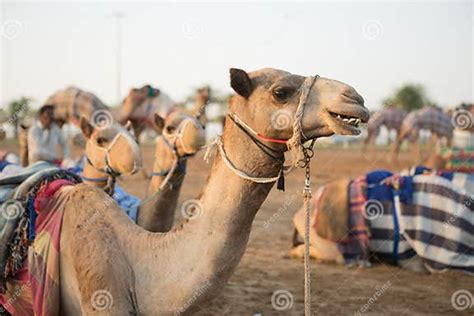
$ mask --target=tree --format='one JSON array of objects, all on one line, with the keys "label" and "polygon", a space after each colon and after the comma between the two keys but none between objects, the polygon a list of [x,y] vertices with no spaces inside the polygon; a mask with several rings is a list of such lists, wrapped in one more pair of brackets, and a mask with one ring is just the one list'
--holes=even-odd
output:
[{"label": "tree", "polygon": [[30,99],[25,97],[21,97],[20,99],[14,100],[9,103],[8,108],[8,116],[9,114],[8,123],[10,123],[14,128],[15,139],[16,138],[18,138],[18,130],[20,122],[25,118],[29,111],[30,106]]},{"label": "tree", "polygon": [[393,95],[383,101],[384,106],[396,106],[401,108],[407,111],[411,111],[422,108],[426,105],[431,103],[426,95],[425,89],[423,85],[417,84],[406,84],[396,89]]}]

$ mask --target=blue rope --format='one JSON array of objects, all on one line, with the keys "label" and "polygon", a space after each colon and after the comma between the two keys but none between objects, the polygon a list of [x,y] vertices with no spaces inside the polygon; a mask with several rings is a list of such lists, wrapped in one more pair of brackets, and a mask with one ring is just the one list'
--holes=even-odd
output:
[{"label": "blue rope", "polygon": [[[398,257],[399,251],[400,232],[399,229],[399,220],[397,215],[396,208],[395,199],[393,199],[392,202],[392,211],[394,230],[393,242],[394,242],[393,246],[393,250],[392,257],[394,264],[397,264],[399,259],[399,255]],[[400,194],[399,190],[393,190],[393,196],[399,196]]]}]

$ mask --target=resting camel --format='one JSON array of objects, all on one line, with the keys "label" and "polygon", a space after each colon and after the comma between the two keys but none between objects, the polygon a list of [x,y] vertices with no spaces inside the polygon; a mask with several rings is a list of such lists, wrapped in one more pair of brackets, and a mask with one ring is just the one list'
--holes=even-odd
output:
[{"label": "resting camel", "polygon": [[133,174],[142,168],[142,159],[140,149],[137,142],[130,132],[132,128],[130,121],[125,126],[115,123],[105,128],[98,128],[90,123],[88,119],[82,117],[80,121],[80,126],[83,133],[87,140],[85,151],[85,158],[83,174],[83,179],[85,183],[104,189],[107,193],[112,194],[114,191],[115,179],[122,174]]},{"label": "resting camel", "polygon": [[[199,199],[200,213],[181,226],[167,233],[151,233],[132,223],[104,191],[87,185],[66,186],[58,190],[51,202],[63,207],[64,214],[61,235],[60,270],[61,314],[72,315],[99,313],[103,315],[147,315],[188,313],[218,294],[234,271],[245,251],[254,217],[275,183],[274,176],[280,174],[283,156],[288,147],[284,142],[293,136],[291,125],[284,129],[273,126],[271,118],[275,111],[296,112],[301,98],[304,110],[300,126],[302,140],[310,140],[334,134],[355,135],[360,133],[359,122],[367,122],[369,114],[363,103],[363,99],[352,87],[337,81],[320,77],[304,77],[279,70],[267,68],[249,73],[238,69],[231,69],[231,86],[237,94],[230,104],[231,115],[226,122],[221,142],[217,143],[219,156],[215,158],[211,173]],[[241,178],[243,173],[256,178],[272,177],[270,182],[259,183]],[[92,300],[102,293],[112,299],[105,307]]]},{"label": "resting camel", "polygon": [[[454,127],[450,117],[439,108],[435,107],[427,107],[411,112],[407,115],[403,121],[400,131],[391,149],[392,159],[397,160],[400,147],[404,140],[408,139],[414,150],[414,146],[418,139],[420,130],[429,130],[432,135],[432,143],[437,141],[443,138],[447,138],[448,147],[451,147],[451,143],[453,134]],[[421,151],[418,145],[416,152],[417,162],[421,157]]]},{"label": "resting camel", "polygon": [[406,112],[394,106],[389,106],[381,110],[376,112],[372,114],[368,122],[368,133],[367,137],[364,141],[364,147],[374,143],[376,139],[380,132],[380,127],[385,126],[387,130],[395,130],[398,136],[403,120],[406,116]]},{"label": "resting camel", "polygon": [[[432,272],[456,269],[470,272],[474,272],[474,255],[470,251],[473,238],[472,233],[473,225],[472,220],[474,189],[474,177],[463,173],[442,172],[424,167],[416,167],[394,176],[391,172],[379,170],[353,180],[343,179],[333,181],[320,188],[314,196],[312,218],[310,245],[311,257],[320,261],[365,267],[370,266],[370,258],[378,258],[374,262],[390,262],[414,272]],[[293,245],[290,256],[296,258],[303,258],[304,244],[303,240],[305,219],[304,209],[300,209],[293,217],[294,228]],[[395,181],[399,190],[399,208],[392,194]]]},{"label": "resting camel", "polygon": [[182,111],[174,111],[164,119],[155,113],[155,124],[162,134],[157,140],[155,152],[155,159],[150,184],[148,190],[149,197],[143,201],[139,208],[137,222],[138,225],[152,232],[165,232],[170,230],[174,221],[176,206],[181,188],[186,172],[187,158],[197,153],[205,144],[205,132],[198,118]]}]

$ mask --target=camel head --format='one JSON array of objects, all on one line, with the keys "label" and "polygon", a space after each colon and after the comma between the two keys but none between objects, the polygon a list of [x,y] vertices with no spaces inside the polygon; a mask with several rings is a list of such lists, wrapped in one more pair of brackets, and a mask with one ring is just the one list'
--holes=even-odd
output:
[{"label": "camel head", "polygon": [[156,89],[149,85],[146,85],[140,88],[132,88],[129,92],[123,103],[124,108],[127,112],[132,113],[139,107],[144,104],[148,101],[156,97],[160,94],[160,90]]},{"label": "camel head", "polygon": [[178,157],[183,157],[196,154],[205,144],[205,132],[203,127],[198,118],[186,112],[180,111],[173,111],[165,119],[155,113],[155,122],[156,128],[162,135],[170,150],[175,149]]},{"label": "camel head", "polygon": [[86,155],[93,167],[104,172],[118,174],[135,174],[142,166],[142,159],[139,147],[135,138],[132,134],[132,127],[130,122],[123,126],[115,122],[110,124],[98,125],[95,126],[85,118],[83,116],[80,121],[80,126],[83,133],[87,139],[86,148]]},{"label": "camel head", "polygon": [[260,134],[270,138],[286,140],[292,137],[293,131],[293,123],[303,89],[305,84],[310,85],[301,123],[303,134],[307,140],[335,134],[350,135],[356,135],[360,134],[359,124],[368,122],[369,112],[364,106],[364,100],[353,87],[335,80],[319,77],[311,85],[304,81],[311,79],[280,70],[267,68],[249,73],[239,69],[230,69],[231,86],[237,94],[230,99],[230,111],[236,114],[243,121]]}]

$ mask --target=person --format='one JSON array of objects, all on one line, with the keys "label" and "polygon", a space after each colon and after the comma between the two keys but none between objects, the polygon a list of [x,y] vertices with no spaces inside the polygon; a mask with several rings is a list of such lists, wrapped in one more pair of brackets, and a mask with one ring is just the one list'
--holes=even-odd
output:
[{"label": "person", "polygon": [[28,156],[28,160],[29,164],[42,160],[54,163],[60,165],[62,160],[58,154],[57,147],[61,147],[63,154],[63,159],[70,159],[70,149],[67,140],[60,129],[54,121],[54,107],[51,105],[45,105],[40,108],[38,116],[38,120],[34,126],[29,129],[27,138]]}]

